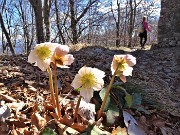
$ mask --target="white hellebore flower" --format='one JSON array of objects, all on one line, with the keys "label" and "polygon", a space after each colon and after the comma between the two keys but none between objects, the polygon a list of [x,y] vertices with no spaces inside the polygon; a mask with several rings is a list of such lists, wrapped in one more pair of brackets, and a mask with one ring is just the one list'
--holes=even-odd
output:
[{"label": "white hellebore flower", "polygon": [[112,60],[111,68],[112,74],[114,74],[116,69],[117,69],[117,70],[115,75],[120,77],[120,79],[125,83],[126,81],[126,77],[124,76],[132,76],[132,72],[133,70],[132,65],[133,67],[136,63],[136,58],[131,55],[127,54],[125,55],[114,55],[113,62]]},{"label": "white hellebore flower", "polygon": [[57,43],[45,42],[46,43],[37,44],[34,48],[30,53],[28,57],[28,62],[31,63],[35,63],[35,66],[37,66],[43,71],[47,71],[45,70],[49,67],[51,60],[51,58],[54,52],[56,47],[60,46],[61,45]]},{"label": "white hellebore flower", "polygon": [[74,59],[73,55],[69,54],[68,55],[69,49],[70,48],[66,45],[61,45],[57,47],[56,48],[53,55],[51,59],[51,63],[52,61],[55,65],[56,64],[57,67],[64,68],[68,68],[67,64],[68,65],[71,65],[73,63]]},{"label": "white hellebore flower", "polygon": [[105,77],[105,72],[102,71],[96,68],[93,68],[84,66],[84,67],[81,68],[76,75],[71,85],[76,89],[76,88],[80,88],[80,94],[84,99],[86,102],[90,102],[90,100],[93,96],[94,89],[96,91],[102,90],[101,89],[103,88],[104,82],[103,78]]}]

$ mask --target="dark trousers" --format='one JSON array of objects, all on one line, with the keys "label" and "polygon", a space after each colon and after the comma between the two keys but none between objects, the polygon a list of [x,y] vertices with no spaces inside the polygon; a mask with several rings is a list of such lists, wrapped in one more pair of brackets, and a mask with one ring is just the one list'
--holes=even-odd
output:
[{"label": "dark trousers", "polygon": [[144,32],[139,34],[140,40],[140,44],[143,49],[144,47],[144,46],[147,40],[147,31],[145,30]]}]

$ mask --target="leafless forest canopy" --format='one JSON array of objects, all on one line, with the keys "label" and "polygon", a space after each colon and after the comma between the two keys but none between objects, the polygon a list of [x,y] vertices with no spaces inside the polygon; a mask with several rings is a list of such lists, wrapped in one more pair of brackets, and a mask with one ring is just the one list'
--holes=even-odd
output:
[{"label": "leafless forest canopy", "polygon": [[72,44],[83,43],[108,47],[111,46],[115,47],[126,46],[130,47],[139,45],[139,41],[137,28],[141,21],[142,16],[148,16],[148,21],[152,30],[148,37],[148,43],[157,42],[157,27],[159,15],[160,5],[160,0],[0,0],[0,21],[1,25],[0,34],[0,45],[1,53],[4,53],[8,51],[13,54],[20,53],[29,53],[31,49],[36,43],[47,42],[57,42],[63,44]]}]

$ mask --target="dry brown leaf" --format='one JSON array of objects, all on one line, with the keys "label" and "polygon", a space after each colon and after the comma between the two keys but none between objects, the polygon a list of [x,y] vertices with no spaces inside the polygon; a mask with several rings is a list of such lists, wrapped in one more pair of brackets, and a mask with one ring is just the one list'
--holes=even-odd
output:
[{"label": "dry brown leaf", "polygon": [[59,129],[58,127],[59,133],[60,135],[64,135],[75,134],[80,134],[78,131],[72,128],[60,123],[61,124],[58,124]]},{"label": "dry brown leaf", "polygon": [[32,129],[33,135],[39,135],[39,131],[37,127],[34,125],[33,124]]},{"label": "dry brown leaf", "polygon": [[124,135],[129,135],[127,133],[127,129],[126,128],[122,128],[118,126],[117,128],[113,129],[112,134],[113,135],[119,135],[117,134]]},{"label": "dry brown leaf", "polygon": [[58,115],[56,113],[52,112],[50,112],[51,116],[55,119],[58,119]]},{"label": "dry brown leaf", "polygon": [[37,92],[37,89],[30,85],[29,84],[27,90],[30,92]]},{"label": "dry brown leaf", "polygon": [[11,72],[10,71],[10,75],[19,76],[23,76],[25,74],[15,71]]},{"label": "dry brown leaf", "polygon": [[8,73],[10,73],[6,70],[2,70],[2,74],[6,76],[8,76]]},{"label": "dry brown leaf", "polygon": [[25,106],[24,102],[16,103],[18,102],[13,102],[8,104],[10,108],[16,111],[16,115],[19,111],[20,110],[24,107],[24,104]]},{"label": "dry brown leaf", "polygon": [[41,116],[37,111],[36,113],[34,113],[31,117],[31,121],[33,126],[34,124],[38,129],[39,130],[43,127],[44,127],[46,123],[46,119],[42,117]]},{"label": "dry brown leaf", "polygon": [[165,121],[161,119],[154,119],[152,122],[153,125],[160,128],[165,126]]},{"label": "dry brown leaf", "polygon": [[32,135],[33,133],[33,131],[28,131],[28,129],[26,130],[25,128],[24,133],[24,135]]},{"label": "dry brown leaf", "polygon": [[12,119],[6,120],[9,125],[14,125],[14,127],[19,128],[25,128],[27,125],[23,122],[22,122],[17,119],[16,119],[10,118]]},{"label": "dry brown leaf", "polygon": [[7,95],[1,94],[0,95],[0,99],[3,100],[7,101],[8,102],[17,102],[16,99],[13,98]]},{"label": "dry brown leaf", "polygon": [[17,130],[13,128],[12,133],[14,135],[18,135],[17,131],[15,131]]},{"label": "dry brown leaf", "polygon": [[[5,122],[1,121],[0,124],[0,133],[4,134],[3,133],[6,135],[7,133],[8,134],[9,129],[9,125]],[[5,134],[5,133],[6,133],[6,134]]]},{"label": "dry brown leaf", "polygon": [[22,85],[24,83],[23,80],[19,80],[17,81],[12,83],[11,86],[11,87],[15,88]]},{"label": "dry brown leaf", "polygon": [[4,83],[0,83],[0,87],[3,87],[4,85]]},{"label": "dry brown leaf", "polygon": [[68,126],[71,126],[73,122],[73,119],[72,118],[67,116],[68,115],[64,115],[62,119],[60,119],[60,121],[63,125],[64,124]]},{"label": "dry brown leaf", "polygon": [[165,127],[161,127],[160,129],[162,134],[165,135],[167,135],[166,130],[166,128]]},{"label": "dry brown leaf", "polygon": [[84,125],[80,123],[74,123],[71,125],[71,129],[72,128],[76,130],[81,133],[85,131],[86,130],[88,126],[86,125]]},{"label": "dry brown leaf", "polygon": [[145,124],[146,124],[147,120],[146,122],[146,117],[142,115],[142,117],[141,115],[139,119],[140,123]]},{"label": "dry brown leaf", "polygon": [[55,108],[53,107],[54,106],[49,103],[45,103],[44,108],[45,106],[45,109],[51,112],[55,110]]},{"label": "dry brown leaf", "polygon": [[23,135],[26,129],[27,131],[28,129],[28,127],[23,127],[25,128],[16,128],[16,131],[18,135]]}]

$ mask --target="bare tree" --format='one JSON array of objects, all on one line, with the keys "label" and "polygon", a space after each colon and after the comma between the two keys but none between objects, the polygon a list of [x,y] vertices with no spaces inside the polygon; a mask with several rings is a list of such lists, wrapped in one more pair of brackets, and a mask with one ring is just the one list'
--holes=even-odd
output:
[{"label": "bare tree", "polygon": [[41,43],[44,42],[44,36],[43,21],[43,17],[42,12],[43,14],[42,5],[42,1],[40,0],[29,0],[29,1],[31,4],[34,10],[35,16],[36,27],[36,31],[37,43]]},{"label": "bare tree", "polygon": [[8,30],[6,29],[2,15],[4,8],[6,4],[6,0],[4,0],[2,8],[0,14],[0,22],[2,30],[5,35],[7,42],[6,47],[9,47],[12,54],[13,55],[15,55],[15,52],[12,44]]},{"label": "bare tree", "polygon": [[111,3],[111,11],[115,22],[116,30],[116,47],[119,47],[120,45],[120,1],[118,0],[116,1],[117,7],[117,18],[114,16],[116,16],[113,10],[112,5]]},{"label": "bare tree", "polygon": [[81,12],[79,16],[78,16],[76,11],[75,13],[75,0],[69,0],[70,12],[71,26],[70,24],[72,35],[72,42],[73,44],[77,44],[78,43],[79,33],[78,35],[77,25],[79,22],[86,14],[89,9],[97,0],[89,0],[88,4],[86,6],[82,12]]},{"label": "bare tree", "polygon": [[51,0],[44,0],[44,4],[43,9],[44,17],[45,31],[45,41],[50,41],[50,12],[51,4]]},{"label": "bare tree", "polygon": [[63,33],[61,29],[61,25],[60,20],[59,13],[57,0],[55,0],[55,9],[56,19],[56,23],[58,30],[58,35],[59,35],[61,39],[63,44],[65,44],[66,41],[65,40]]},{"label": "bare tree", "polygon": [[[34,16],[32,11],[29,5],[26,1],[22,0],[19,0],[19,1],[18,5],[16,2],[14,6],[15,6],[19,14],[19,15],[21,22],[23,32],[24,48],[25,53],[29,54],[34,38],[34,23],[33,25],[34,20],[33,16]],[[31,31],[32,33],[29,32]]]}]

